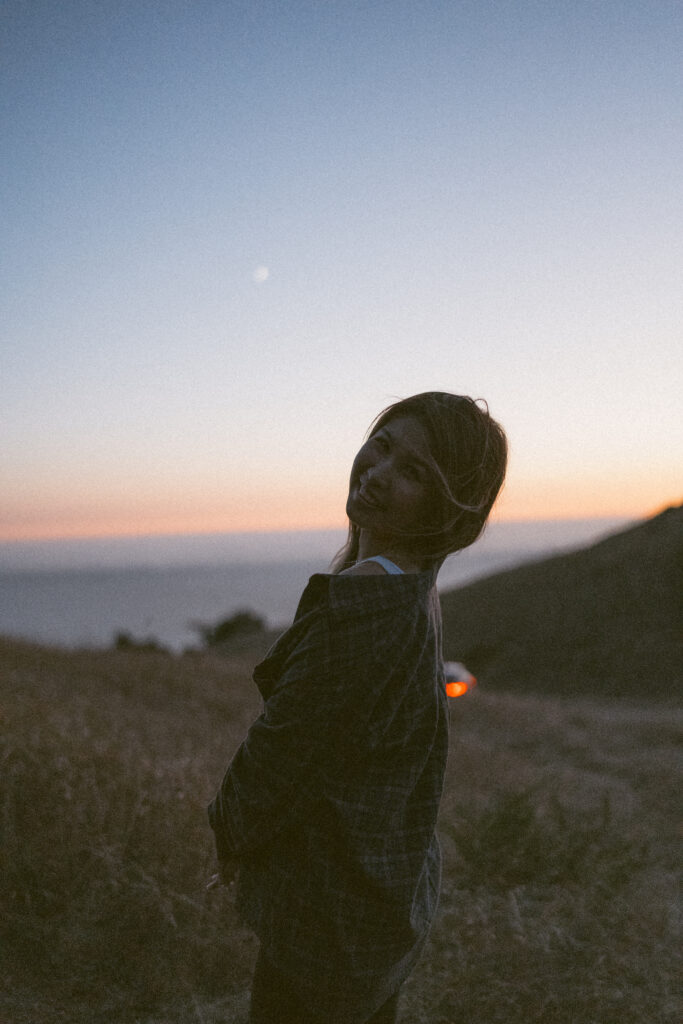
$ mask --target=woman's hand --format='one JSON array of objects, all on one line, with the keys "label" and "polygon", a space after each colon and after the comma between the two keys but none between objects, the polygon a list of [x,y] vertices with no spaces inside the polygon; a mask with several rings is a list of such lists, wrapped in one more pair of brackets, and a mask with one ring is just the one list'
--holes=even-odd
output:
[{"label": "woman's hand", "polygon": [[211,891],[217,888],[224,887],[231,887],[233,884],[239,869],[239,862],[235,860],[219,860],[218,868],[218,872],[213,875],[206,887],[207,891]]}]

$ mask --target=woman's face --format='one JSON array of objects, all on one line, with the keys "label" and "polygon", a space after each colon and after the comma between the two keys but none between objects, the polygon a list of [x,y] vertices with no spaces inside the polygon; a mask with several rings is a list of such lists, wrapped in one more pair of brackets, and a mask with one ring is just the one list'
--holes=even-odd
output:
[{"label": "woman's face", "polygon": [[429,520],[431,480],[428,440],[424,430],[418,420],[411,416],[396,416],[370,437],[357,454],[352,467],[346,511],[351,522],[380,541],[398,541],[404,533],[420,534]]}]

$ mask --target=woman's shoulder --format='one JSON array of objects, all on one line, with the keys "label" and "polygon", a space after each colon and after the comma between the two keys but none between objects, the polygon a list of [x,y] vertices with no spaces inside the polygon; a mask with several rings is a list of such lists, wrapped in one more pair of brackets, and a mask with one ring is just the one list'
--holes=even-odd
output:
[{"label": "woman's shoulder", "polygon": [[357,576],[361,575],[384,576],[388,574],[379,562],[367,560],[355,564],[339,573],[338,576]]},{"label": "woman's shoulder", "polygon": [[380,617],[385,614],[395,617],[405,614],[409,617],[419,613],[420,607],[430,603],[430,593],[435,587],[435,574],[431,572],[389,574],[376,561],[357,564],[340,573],[328,574],[317,573],[311,577],[299,603],[295,621],[312,612],[322,612],[328,624],[340,616],[345,619],[358,617],[361,622]]},{"label": "woman's shoulder", "polygon": [[327,611],[330,621],[356,620],[359,630],[370,629],[382,619],[391,620],[396,626],[402,622],[408,629],[408,625],[428,603],[428,595],[434,584],[430,574],[416,573],[388,574],[376,563],[354,566],[352,571],[329,576],[327,595]]}]

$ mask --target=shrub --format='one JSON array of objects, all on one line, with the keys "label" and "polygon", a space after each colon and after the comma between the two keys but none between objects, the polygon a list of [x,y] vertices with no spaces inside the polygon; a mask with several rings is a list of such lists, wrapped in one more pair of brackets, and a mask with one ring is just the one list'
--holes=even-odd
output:
[{"label": "shrub", "polygon": [[124,631],[120,631],[115,634],[113,645],[116,650],[123,651],[153,653],[169,653],[167,648],[160,644],[156,638],[150,637],[140,640],[135,639],[132,635]]},{"label": "shrub", "polygon": [[199,633],[204,646],[211,647],[219,646],[237,640],[252,638],[265,632],[265,620],[249,610],[241,610],[226,619],[220,621],[214,625],[207,625],[199,623],[194,625],[194,629]]}]

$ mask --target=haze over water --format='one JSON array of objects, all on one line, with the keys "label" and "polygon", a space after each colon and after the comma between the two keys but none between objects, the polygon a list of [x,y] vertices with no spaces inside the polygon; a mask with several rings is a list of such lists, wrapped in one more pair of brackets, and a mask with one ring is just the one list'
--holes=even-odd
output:
[{"label": "haze over water", "polygon": [[[285,533],[217,534],[164,537],[137,537],[0,544],[0,633],[22,636],[32,640],[69,645],[107,646],[119,630],[140,638],[151,637],[176,650],[198,643],[194,623],[214,623],[245,607],[263,616],[269,626],[284,626],[292,619],[301,592],[310,574],[327,571],[332,556],[345,540],[344,529]],[[524,522],[493,522],[475,546],[447,560],[439,576],[439,589],[448,589],[534,558],[585,545],[628,524],[623,518]]]}]

